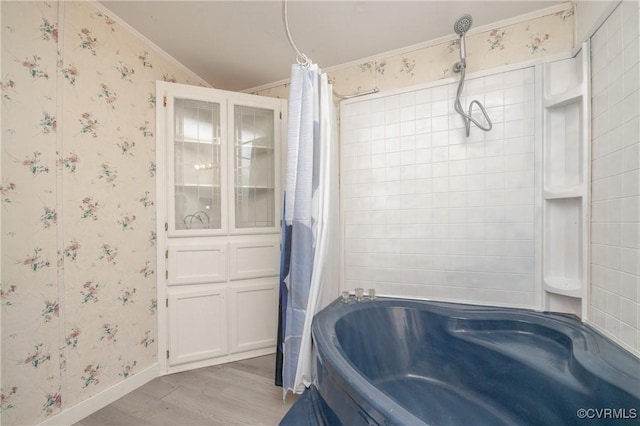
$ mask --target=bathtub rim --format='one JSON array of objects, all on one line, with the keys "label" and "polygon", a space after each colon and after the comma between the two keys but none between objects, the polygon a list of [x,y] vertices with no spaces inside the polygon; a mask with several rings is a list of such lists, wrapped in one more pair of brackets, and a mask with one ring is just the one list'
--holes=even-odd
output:
[{"label": "bathtub rim", "polygon": [[[344,305],[338,298],[317,314],[312,323],[312,333],[317,357],[326,360],[328,355],[334,362],[329,363],[323,362],[324,368],[335,371],[341,380],[346,381],[352,386],[342,389],[352,400],[357,401],[354,397],[354,392],[359,400],[364,400],[387,419],[390,419],[390,424],[420,424],[425,422],[412,414],[404,407],[398,403],[381,390],[375,386],[350,363],[339,342],[335,332],[335,324],[341,316],[336,316],[334,312],[336,306]],[[317,390],[323,398],[328,399],[323,393],[323,388],[320,383],[316,383]],[[330,321],[330,327],[320,331],[320,326],[325,321]],[[322,319],[327,312],[333,314],[326,320]],[[367,389],[365,393],[360,392],[356,389]],[[324,337],[323,341],[317,338]]]},{"label": "bathtub rim", "polygon": [[[621,370],[615,361],[625,357],[639,362],[638,357],[604,335],[587,323],[582,322],[575,315],[552,312],[545,312],[529,309],[466,304],[433,300],[413,299],[390,297],[380,297],[373,301],[345,304],[338,298],[315,316],[312,326],[314,341],[318,355],[325,368],[333,370],[345,381],[353,385],[343,390],[355,401],[364,400],[393,424],[419,424],[423,421],[412,414],[390,396],[379,389],[352,364],[339,343],[335,329],[337,322],[347,313],[378,306],[417,309],[427,306],[427,309],[451,318],[473,321],[508,319],[510,321],[531,322],[536,319],[535,323],[560,333],[570,340],[570,352],[573,361],[598,378],[640,400],[640,371],[629,371]],[[322,386],[317,386],[322,396]],[[331,363],[327,364],[327,359],[332,359]],[[615,358],[608,361],[607,356]]]}]

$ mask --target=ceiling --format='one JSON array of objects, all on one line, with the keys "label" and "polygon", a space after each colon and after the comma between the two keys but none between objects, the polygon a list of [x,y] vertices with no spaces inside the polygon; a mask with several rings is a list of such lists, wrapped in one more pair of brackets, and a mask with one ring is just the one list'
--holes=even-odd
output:
[{"label": "ceiling", "polygon": [[[104,6],[158,46],[216,88],[230,90],[243,90],[289,78],[290,64],[296,61],[296,55],[288,43],[282,17],[282,0],[244,1],[137,1],[101,0]],[[362,1],[290,0],[287,7],[290,31],[299,49],[323,69],[389,51],[448,36],[454,37],[453,24],[463,14],[472,14],[474,28],[562,3],[562,1],[410,1],[388,0]]]}]

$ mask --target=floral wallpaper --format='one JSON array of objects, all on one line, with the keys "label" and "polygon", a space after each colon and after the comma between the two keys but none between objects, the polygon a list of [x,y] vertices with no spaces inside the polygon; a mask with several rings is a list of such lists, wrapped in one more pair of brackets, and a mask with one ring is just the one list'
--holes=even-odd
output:
[{"label": "floral wallpaper", "polygon": [[[466,43],[468,73],[516,63],[536,58],[541,56],[567,52],[573,48],[574,19],[574,10],[570,8],[545,16],[467,36]],[[452,70],[453,64],[459,61],[459,39],[456,39],[395,56],[382,56],[378,59],[355,66],[341,67],[328,72],[329,78],[333,83],[335,92],[344,96],[377,88],[382,91],[400,88],[456,76]],[[254,91],[251,93],[282,98],[288,98],[288,83]]]},{"label": "floral wallpaper", "polygon": [[196,76],[155,52],[153,48],[114,21],[92,2],[2,2],[2,142],[0,188],[2,243],[1,310],[2,366],[0,404],[2,425],[37,424],[156,363],[157,353],[155,261],[155,80],[162,80],[193,84],[204,84]]},{"label": "floral wallpaper", "polygon": [[[0,80],[2,111],[2,143],[0,184],[2,265],[0,281],[2,356],[0,394],[1,423],[8,425],[36,424],[128,378],[156,362],[157,352],[155,261],[155,80],[203,84],[198,78],[160,54],[116,22],[93,2],[38,1],[34,2],[2,1],[2,73]],[[572,48],[573,20],[571,8],[561,12],[467,37],[470,72],[561,52]],[[453,76],[451,67],[458,57],[457,40],[331,72],[337,93],[348,94],[377,87],[386,90]],[[287,84],[260,91],[264,96],[287,97]]]}]

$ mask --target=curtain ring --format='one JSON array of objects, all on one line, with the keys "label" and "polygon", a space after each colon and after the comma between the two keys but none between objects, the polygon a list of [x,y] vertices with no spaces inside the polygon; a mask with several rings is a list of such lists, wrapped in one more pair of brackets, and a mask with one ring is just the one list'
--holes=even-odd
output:
[{"label": "curtain ring", "polygon": [[296,58],[297,63],[300,65],[306,67],[304,68],[308,68],[310,64],[308,57],[303,53],[299,53]]}]

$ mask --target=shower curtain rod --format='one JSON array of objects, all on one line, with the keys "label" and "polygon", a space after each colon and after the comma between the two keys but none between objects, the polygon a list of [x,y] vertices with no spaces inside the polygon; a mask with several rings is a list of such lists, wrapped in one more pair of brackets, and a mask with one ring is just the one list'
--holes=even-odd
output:
[{"label": "shower curtain rod", "polygon": [[[299,50],[294,41],[290,31],[288,20],[287,0],[282,0],[282,9],[283,21],[287,38],[291,47],[296,53],[296,60],[298,64],[307,68],[312,64],[309,58],[303,53]],[[361,96],[372,94],[379,92],[379,90],[376,86],[376,88],[362,92],[358,92],[354,94],[344,95],[339,94],[332,90],[334,96],[340,99],[349,99]]]},{"label": "shower curtain rod", "polygon": [[334,91],[333,89],[333,95],[336,97],[344,100],[362,96],[378,93],[379,89],[377,87],[363,92],[357,92],[353,94],[345,95],[341,95]]},{"label": "shower curtain rod", "polygon": [[288,21],[287,0],[283,0],[282,6],[283,14],[283,20],[286,33],[288,40],[290,45],[297,54],[296,60],[298,64],[308,68],[311,62],[307,56],[298,49],[291,35],[289,27]]}]

